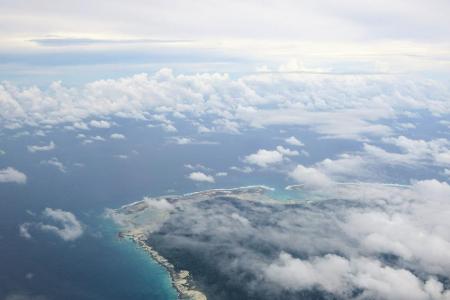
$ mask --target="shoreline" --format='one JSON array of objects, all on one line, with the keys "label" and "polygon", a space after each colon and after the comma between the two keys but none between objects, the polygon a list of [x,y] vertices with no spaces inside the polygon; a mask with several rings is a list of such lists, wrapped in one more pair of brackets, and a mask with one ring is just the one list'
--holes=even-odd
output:
[{"label": "shoreline", "polygon": [[174,265],[170,263],[167,259],[162,256],[155,250],[145,242],[146,238],[144,234],[140,233],[138,234],[136,233],[134,234],[130,232],[126,233],[122,232],[119,232],[119,238],[129,238],[137,245],[150,255],[152,259],[156,261],[160,265],[169,273],[171,279],[172,287],[176,290],[178,295],[178,299],[204,300],[208,300],[206,296],[194,286],[189,271],[185,270],[176,271]]}]

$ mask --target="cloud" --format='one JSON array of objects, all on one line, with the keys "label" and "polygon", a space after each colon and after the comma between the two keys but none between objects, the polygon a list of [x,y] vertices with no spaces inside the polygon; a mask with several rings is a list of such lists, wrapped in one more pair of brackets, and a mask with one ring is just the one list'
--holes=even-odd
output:
[{"label": "cloud", "polygon": [[95,141],[106,141],[105,138],[104,138],[100,136],[96,135],[97,136],[91,136],[90,138]]},{"label": "cloud", "polygon": [[282,252],[276,261],[269,265],[265,271],[265,275],[269,281],[273,281],[288,289],[300,290],[312,288],[318,286],[327,291],[336,294],[340,294],[347,289],[346,275],[350,272],[350,266],[348,261],[344,258],[334,255],[327,255],[322,258],[314,258],[307,261],[303,261],[299,259],[294,258],[288,253]]},{"label": "cloud", "polygon": [[276,150],[271,150],[261,149],[256,152],[257,153],[251,154],[249,155],[244,158],[244,162],[248,163],[249,164],[253,164],[263,168],[267,167],[270,165],[279,163],[283,161],[283,154]]},{"label": "cloud", "polygon": [[147,197],[144,197],[143,201],[150,207],[153,209],[161,210],[165,211],[169,211],[174,209],[175,207],[165,199],[155,199]]},{"label": "cloud", "polygon": [[117,133],[112,133],[110,136],[111,139],[121,140],[126,139],[125,135]]},{"label": "cloud", "polygon": [[34,152],[49,151],[55,149],[55,145],[53,141],[52,141],[47,145],[40,146],[38,145],[31,145],[27,146],[28,151],[34,153]]},{"label": "cloud", "polygon": [[[24,223],[19,226],[19,232],[20,236],[26,239],[31,239],[32,237],[30,229],[34,228],[35,230],[39,230],[47,232],[51,232],[60,238],[65,241],[73,241],[81,237],[84,231],[82,223],[79,221],[73,213],[59,209],[45,208],[40,216],[42,218],[51,221],[57,225],[40,222],[28,222]],[[34,214],[29,214],[33,217],[38,217]]]},{"label": "cloud", "polygon": [[90,124],[91,127],[100,128],[104,128],[104,129],[112,127],[111,126],[111,125],[108,121],[102,120],[91,120],[89,124]]},{"label": "cloud", "polygon": [[449,177],[450,177],[450,169],[444,169],[443,174]]},{"label": "cloud", "polygon": [[248,173],[246,174],[253,172],[253,169],[252,168],[248,166],[241,167],[233,166],[232,166],[228,169],[235,171],[243,173]]},{"label": "cloud", "polygon": [[450,165],[450,141],[443,138],[435,139],[427,141],[425,140],[415,140],[400,135],[399,137],[395,137],[384,138],[383,142],[387,144],[396,146],[401,152],[390,152],[383,149],[383,148],[368,144],[364,144],[364,149],[368,155],[370,155],[379,159],[383,162],[389,164],[400,164],[413,165],[418,163],[422,163],[438,165]]},{"label": "cloud", "polygon": [[201,172],[193,172],[189,174],[188,178],[194,181],[202,182],[206,182],[213,183],[215,182],[215,180],[213,176],[207,175]]},{"label": "cloud", "polygon": [[295,150],[291,150],[287,148],[285,148],[281,146],[277,146],[276,149],[278,152],[285,156],[298,156],[299,154],[299,152]]},{"label": "cloud", "polygon": [[80,121],[79,122],[75,122],[71,125],[66,125],[64,128],[68,130],[88,130],[90,129],[88,125],[84,122]]},{"label": "cloud", "polygon": [[295,180],[295,181],[308,187],[318,188],[321,187],[327,187],[335,182],[325,174],[319,170],[315,168],[310,167],[306,167],[302,165],[298,165],[293,171],[289,173],[289,176]]},{"label": "cloud", "polygon": [[304,144],[299,140],[295,137],[293,136],[290,137],[285,139],[285,142],[291,145],[296,146],[304,146]]},{"label": "cloud", "polygon": [[207,172],[212,171],[212,169],[201,164],[184,164],[184,167],[191,170],[199,170]]},{"label": "cloud", "polygon": [[[402,299],[406,300],[413,299],[439,299],[444,296],[439,288],[430,292],[430,285],[440,284],[434,279],[429,279],[424,283],[410,271],[403,269],[398,269],[387,266],[383,266],[379,261],[365,258],[354,258],[348,259],[335,255],[330,254],[323,257],[316,257],[306,261],[295,258],[286,253],[281,253],[277,261],[270,265],[266,270],[266,275],[269,280],[274,281],[287,289],[299,290],[310,289],[317,287],[321,289],[344,298],[352,298],[352,294],[355,289],[362,289],[361,299]],[[439,296],[435,298],[431,296]]]},{"label": "cloud", "polygon": [[173,139],[176,144],[181,145],[192,144],[194,142],[191,138],[183,137],[174,137]]},{"label": "cloud", "polygon": [[33,224],[28,223],[24,223],[19,226],[19,232],[20,236],[26,239],[31,239],[32,237],[29,231],[29,227]]},{"label": "cloud", "polygon": [[[17,87],[10,83],[1,83],[0,121],[2,126],[49,125],[70,123],[72,128],[88,129],[85,121],[90,118],[121,117],[152,121],[170,132],[176,132],[176,127],[169,117],[181,113],[198,128],[210,132],[241,133],[249,128],[277,125],[294,125],[308,127],[322,136],[328,138],[356,139],[366,142],[369,138],[390,136],[394,133],[385,120],[394,120],[401,111],[428,111],[435,115],[445,115],[450,113],[450,105],[445,100],[450,94],[449,89],[435,81],[409,79],[393,76],[344,76],[332,75],[322,76],[294,74],[269,74],[247,75],[235,79],[226,74],[208,73],[192,75],[176,75],[169,69],[162,69],[154,74],[139,74],[114,80],[97,80],[76,88],[67,87],[58,82],[52,83],[45,91],[35,87]],[[110,122],[91,120],[92,124],[105,124]],[[430,89],[434,91],[433,97],[428,93]]]},{"label": "cloud", "polygon": [[22,184],[26,183],[27,179],[27,176],[23,173],[11,167],[6,167],[8,168],[0,169],[0,183],[7,183],[9,182]]},{"label": "cloud", "polygon": [[67,170],[64,164],[57,159],[59,158],[54,157],[48,160],[43,160],[39,163],[49,165],[56,167],[60,172],[65,173],[66,173]]},{"label": "cloud", "polygon": [[219,143],[218,142],[203,140],[198,140],[193,138],[187,137],[169,137],[168,140],[172,143],[180,145],[216,145]]},{"label": "cloud", "polygon": [[299,164],[295,169],[291,171],[288,175],[297,182],[306,186],[313,187],[318,187],[320,186],[324,188],[333,184],[342,183],[355,182],[379,180],[380,176],[379,171],[383,169],[384,163],[370,156],[363,152],[364,153],[344,153],[339,155],[333,159],[327,158],[308,167]]},{"label": "cloud", "polygon": [[216,177],[224,177],[228,175],[228,173],[226,172],[217,172],[216,175]]},{"label": "cloud", "polygon": [[[287,203],[273,200],[259,192],[253,194],[244,188],[236,192],[215,190],[202,194],[192,194],[171,198],[170,204],[183,209],[172,210],[167,218],[157,221],[157,230],[151,232],[147,240],[161,255],[189,270],[202,285],[207,293],[217,295],[218,299],[227,299],[231,290],[242,298],[269,299],[279,298],[288,299],[308,298],[371,299],[444,299],[450,295],[446,282],[450,275],[450,236],[448,232],[450,204],[449,200],[450,190],[448,183],[431,180],[421,180],[406,186],[397,185],[361,183],[353,184],[335,184],[328,187],[332,192],[320,194],[323,188],[319,185],[311,190],[302,190],[301,199]],[[204,265],[220,276],[216,280],[204,282]]]},{"label": "cloud", "polygon": [[82,225],[80,221],[70,212],[59,209],[46,208],[42,213],[43,217],[48,219],[59,224],[59,226],[51,225],[52,224],[39,223],[38,227],[42,230],[53,233],[65,241],[72,241],[77,239],[82,236],[84,230]]}]

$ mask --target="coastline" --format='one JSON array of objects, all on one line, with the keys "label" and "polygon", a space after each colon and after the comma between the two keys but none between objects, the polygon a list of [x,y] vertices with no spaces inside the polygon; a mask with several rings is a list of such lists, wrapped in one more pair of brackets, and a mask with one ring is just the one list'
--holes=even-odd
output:
[{"label": "coastline", "polygon": [[171,280],[172,285],[177,292],[178,296],[178,299],[205,300],[207,300],[206,296],[194,286],[189,271],[185,270],[176,271],[174,265],[170,263],[167,259],[162,256],[155,250],[145,242],[146,238],[144,234],[139,232],[135,233],[130,232],[126,233],[122,232],[119,232],[119,238],[128,238],[132,240],[132,241],[146,252],[159,264],[169,273]]}]

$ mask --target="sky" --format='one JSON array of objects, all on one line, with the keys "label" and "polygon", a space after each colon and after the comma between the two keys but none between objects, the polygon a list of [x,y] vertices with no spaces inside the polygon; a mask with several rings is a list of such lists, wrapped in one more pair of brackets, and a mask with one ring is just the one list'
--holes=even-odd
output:
[{"label": "sky", "polygon": [[284,71],[356,73],[427,73],[442,79],[448,78],[450,47],[450,26],[447,14],[450,4],[444,0],[418,1],[335,1],[322,0],[318,1],[222,1],[126,1],[38,1],[1,1],[0,41],[2,45],[0,52],[0,78],[24,84],[47,84],[54,80],[63,80],[71,84],[79,84],[102,78],[115,78],[136,73],[156,71],[162,67],[170,67],[182,73],[211,72],[225,72],[239,75],[243,73],[267,71]]}]

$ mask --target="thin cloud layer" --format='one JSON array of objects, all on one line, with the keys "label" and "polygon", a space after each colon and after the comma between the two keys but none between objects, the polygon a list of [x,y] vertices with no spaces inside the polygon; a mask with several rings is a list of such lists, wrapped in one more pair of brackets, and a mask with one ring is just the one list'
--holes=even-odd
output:
[{"label": "thin cloud layer", "polygon": [[50,151],[54,149],[56,147],[54,142],[52,141],[47,145],[31,145],[27,146],[28,151],[33,153],[35,152]]}]

